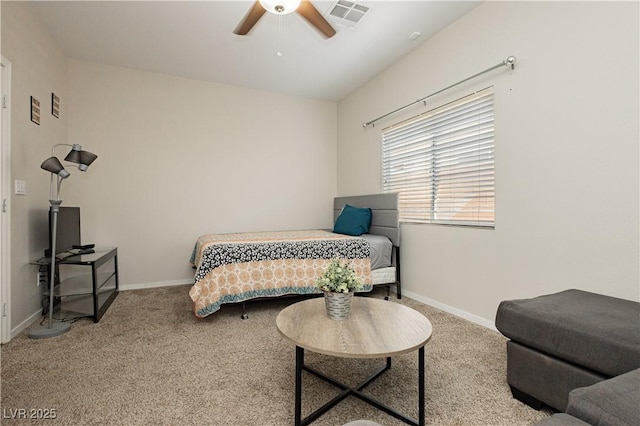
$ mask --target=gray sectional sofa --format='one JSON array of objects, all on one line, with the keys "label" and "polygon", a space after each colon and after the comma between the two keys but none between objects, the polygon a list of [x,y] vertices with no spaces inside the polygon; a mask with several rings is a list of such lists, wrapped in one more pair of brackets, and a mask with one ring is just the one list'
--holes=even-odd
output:
[{"label": "gray sectional sofa", "polygon": [[[573,395],[574,407],[580,399],[581,391],[576,388],[585,388],[640,368],[640,303],[574,289],[557,293],[526,299],[502,301],[496,315],[496,328],[509,339],[507,343],[507,381],[514,397],[539,410],[543,404],[561,412],[567,411],[571,392],[576,389]],[[608,397],[620,402],[622,388],[617,380],[602,384],[592,393],[606,388]],[[626,379],[632,383],[639,373],[632,373],[630,378],[622,377],[621,382]],[[596,398],[601,402],[605,402],[607,398]],[[640,405],[640,395],[636,396]],[[640,418],[635,424],[640,425]]]}]

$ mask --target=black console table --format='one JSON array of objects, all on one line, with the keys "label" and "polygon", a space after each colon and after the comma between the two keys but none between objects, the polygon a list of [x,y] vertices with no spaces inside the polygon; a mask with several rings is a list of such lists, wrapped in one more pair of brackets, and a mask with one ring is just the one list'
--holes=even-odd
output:
[{"label": "black console table", "polygon": [[[98,322],[116,297],[119,291],[117,253],[117,248],[96,249],[94,253],[71,256],[56,261],[56,280],[54,287],[54,297],[59,299],[59,311],[54,311],[54,315],[64,318],[73,317],[92,317],[94,322]],[[31,264],[47,267],[47,278],[50,274],[50,258],[42,258]],[[49,296],[50,286],[44,294]],[[65,272],[65,277],[61,278],[60,272]],[[91,272],[86,272],[89,267]]]}]

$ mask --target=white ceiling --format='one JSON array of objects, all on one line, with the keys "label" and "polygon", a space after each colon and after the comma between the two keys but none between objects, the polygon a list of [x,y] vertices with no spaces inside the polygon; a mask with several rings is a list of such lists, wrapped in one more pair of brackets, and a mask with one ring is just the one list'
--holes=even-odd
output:
[{"label": "white ceiling", "polygon": [[[355,28],[334,24],[327,14],[336,1],[312,1],[314,5],[336,29],[337,35],[326,40],[297,13],[281,17],[266,13],[247,36],[234,35],[233,31],[251,7],[254,1],[31,1],[30,5],[68,56],[91,61],[195,79],[307,97],[336,101],[340,100],[443,28],[478,5],[479,1],[388,1],[364,0],[355,2],[371,8]],[[408,36],[417,31],[422,35],[412,42]]]}]

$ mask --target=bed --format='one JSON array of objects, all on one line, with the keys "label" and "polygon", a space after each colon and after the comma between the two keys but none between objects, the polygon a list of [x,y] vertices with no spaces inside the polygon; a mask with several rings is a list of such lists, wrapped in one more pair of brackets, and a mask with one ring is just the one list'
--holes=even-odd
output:
[{"label": "bed", "polygon": [[[232,303],[242,303],[242,319],[247,318],[245,302],[255,299],[288,295],[304,295],[321,293],[314,283],[333,258],[349,262],[363,282],[363,292],[370,291],[374,285],[395,285],[397,298],[401,298],[400,270],[400,236],[398,218],[398,197],[396,193],[334,198],[334,230],[298,230],[250,233],[212,234],[201,235],[196,241],[190,260],[195,270],[194,284],[189,290],[195,316],[203,318],[219,310],[222,305]],[[348,229],[344,232],[345,217],[355,211],[359,214],[370,210],[370,222],[366,233],[359,235],[353,231],[352,222],[348,222]]]}]

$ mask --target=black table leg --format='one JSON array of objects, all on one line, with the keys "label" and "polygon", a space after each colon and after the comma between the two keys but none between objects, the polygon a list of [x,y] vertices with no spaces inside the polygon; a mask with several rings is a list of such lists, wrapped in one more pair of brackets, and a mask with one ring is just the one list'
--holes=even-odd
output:
[{"label": "black table leg", "polygon": [[296,366],[295,389],[295,426],[301,426],[301,421],[302,389],[302,370],[304,363],[304,349],[300,347],[296,346]]},{"label": "black table leg", "polygon": [[[419,390],[418,413],[419,419],[417,423],[413,420],[373,398],[362,393],[361,391],[386,371],[391,368],[391,358],[387,356],[385,366],[381,368],[375,373],[355,388],[351,388],[329,377],[310,367],[304,365],[304,349],[300,347],[296,346],[296,366],[295,389],[295,426],[303,426],[308,425],[325,413],[331,408],[350,395],[356,396],[363,401],[410,425],[421,426],[425,426],[425,350],[424,346],[420,348],[418,352],[419,360],[418,364],[419,368]],[[342,392],[304,419],[302,419],[302,374],[303,370],[308,372],[325,381],[341,389]]]},{"label": "black table leg", "polygon": [[419,358],[418,362],[419,366],[419,402],[418,415],[419,425],[421,426],[425,425],[425,374],[424,370],[425,366],[425,346],[419,348],[418,354]]}]

